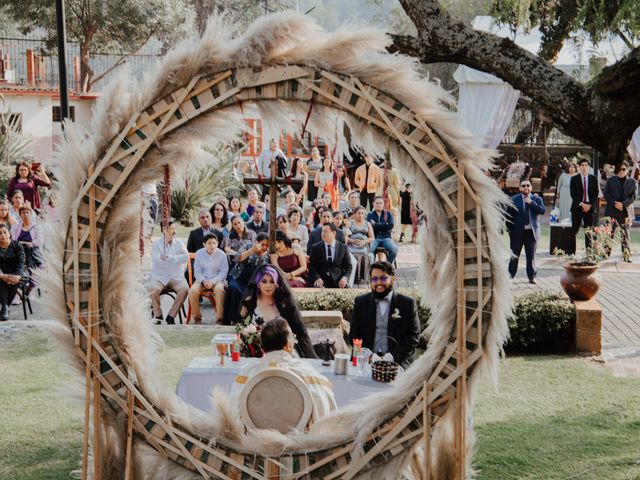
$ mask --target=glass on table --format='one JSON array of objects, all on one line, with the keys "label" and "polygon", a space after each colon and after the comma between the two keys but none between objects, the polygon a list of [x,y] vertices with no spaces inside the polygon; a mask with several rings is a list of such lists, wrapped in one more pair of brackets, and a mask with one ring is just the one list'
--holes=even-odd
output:
[{"label": "glass on table", "polygon": [[357,375],[362,376],[368,376],[370,371],[369,363],[373,352],[367,348],[363,348],[358,352],[357,359]]}]

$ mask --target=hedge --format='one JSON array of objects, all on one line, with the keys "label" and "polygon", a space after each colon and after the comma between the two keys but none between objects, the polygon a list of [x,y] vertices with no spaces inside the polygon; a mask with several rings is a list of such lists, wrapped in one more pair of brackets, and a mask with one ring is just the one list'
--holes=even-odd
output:
[{"label": "hedge", "polygon": [[[564,353],[574,350],[575,307],[570,301],[555,294],[540,292],[522,295],[514,296],[514,315],[508,318],[510,338],[505,347],[508,352],[519,353]],[[355,297],[363,293],[362,291],[350,290],[327,289],[316,292],[297,292],[296,297],[302,310],[340,310],[345,320],[350,321]],[[422,330],[427,326],[430,315],[430,310],[419,303],[420,296],[416,289],[400,289],[400,292],[414,298],[418,305],[418,313]]]}]

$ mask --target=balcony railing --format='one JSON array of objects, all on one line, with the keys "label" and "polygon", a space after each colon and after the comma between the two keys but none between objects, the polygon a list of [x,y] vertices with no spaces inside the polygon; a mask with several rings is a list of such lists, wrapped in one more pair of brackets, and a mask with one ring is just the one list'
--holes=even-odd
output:
[{"label": "balcony railing", "polygon": [[[18,85],[28,87],[55,88],[59,86],[58,60],[56,55],[47,52],[45,40],[37,39],[0,37],[0,83]],[[82,87],[80,83],[80,46],[69,42],[67,46],[67,72],[69,88],[76,92],[82,92]],[[161,56],[153,54],[134,54],[126,57],[123,66],[127,65],[132,76],[140,78],[144,72],[159,62]],[[94,79],[110,68],[123,56],[110,54],[92,54],[89,63],[94,72]],[[121,67],[114,69],[93,85],[91,90],[98,93],[116,75]]]}]

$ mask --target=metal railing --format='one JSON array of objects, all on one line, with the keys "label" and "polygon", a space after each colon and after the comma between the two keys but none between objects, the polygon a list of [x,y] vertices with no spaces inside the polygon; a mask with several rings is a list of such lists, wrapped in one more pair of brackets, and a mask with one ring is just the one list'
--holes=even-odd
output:
[{"label": "metal railing", "polygon": [[[0,37],[0,79],[7,83],[34,87],[57,88],[59,84],[59,76],[56,52],[47,49],[47,43],[45,39]],[[161,58],[158,54],[135,54],[127,56],[123,65],[127,65],[132,75],[136,78],[140,78],[144,72],[157,64]],[[74,63],[79,62],[80,54],[80,45],[72,43],[67,43],[67,72],[69,88],[77,92],[81,91],[79,68],[75,68]],[[94,77],[101,75],[117,62],[123,56],[114,54],[104,54],[98,53],[92,55],[89,62],[90,66],[95,72]],[[92,86],[92,91],[98,92],[118,74],[119,67],[110,72]],[[32,75],[27,59],[29,50],[35,56],[36,68]]]}]

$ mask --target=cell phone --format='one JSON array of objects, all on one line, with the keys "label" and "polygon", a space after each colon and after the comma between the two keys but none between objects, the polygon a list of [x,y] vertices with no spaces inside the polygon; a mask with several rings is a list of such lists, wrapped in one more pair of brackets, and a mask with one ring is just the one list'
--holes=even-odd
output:
[{"label": "cell phone", "polygon": [[41,164],[40,162],[33,162],[31,165],[31,169],[34,171],[36,171],[40,168]]}]

